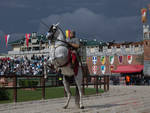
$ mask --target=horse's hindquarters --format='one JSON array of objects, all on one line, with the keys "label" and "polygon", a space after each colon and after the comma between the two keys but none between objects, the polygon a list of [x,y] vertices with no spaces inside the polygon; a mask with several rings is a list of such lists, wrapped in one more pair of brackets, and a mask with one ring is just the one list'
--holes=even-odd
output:
[{"label": "horse's hindquarters", "polygon": [[68,65],[60,68],[63,75],[68,76],[73,76],[74,75],[74,71],[71,67],[71,64],[68,64]]}]

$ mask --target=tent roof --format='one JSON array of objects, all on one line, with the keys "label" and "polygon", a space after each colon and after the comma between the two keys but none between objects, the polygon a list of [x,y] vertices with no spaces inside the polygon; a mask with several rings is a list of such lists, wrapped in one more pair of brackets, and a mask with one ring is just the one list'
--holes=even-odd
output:
[{"label": "tent roof", "polygon": [[121,65],[117,66],[117,69],[115,70],[110,71],[113,73],[132,73],[141,72],[143,70],[144,66],[142,65]]}]

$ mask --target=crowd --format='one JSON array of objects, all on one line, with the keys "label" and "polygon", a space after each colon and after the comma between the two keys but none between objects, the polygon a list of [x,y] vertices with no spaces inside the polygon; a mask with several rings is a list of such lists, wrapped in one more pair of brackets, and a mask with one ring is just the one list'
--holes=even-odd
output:
[{"label": "crowd", "polygon": [[[34,55],[30,58],[26,57],[27,56],[23,57],[25,56],[19,57],[15,57],[1,58],[0,61],[0,75],[12,75],[12,73],[15,73],[17,75],[41,75],[43,73],[44,69],[44,63],[46,63],[49,57],[46,57],[42,55],[43,56],[38,56]],[[53,73],[53,69],[52,71],[50,68],[46,71],[48,71],[48,73]]]}]

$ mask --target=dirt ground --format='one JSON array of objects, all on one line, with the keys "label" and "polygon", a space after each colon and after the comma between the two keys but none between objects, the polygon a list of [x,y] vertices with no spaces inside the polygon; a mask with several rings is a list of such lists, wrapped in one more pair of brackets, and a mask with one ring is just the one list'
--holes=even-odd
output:
[{"label": "dirt ground", "polygon": [[70,103],[68,109],[64,109],[62,108],[65,103],[66,99],[66,98],[53,99],[36,101],[25,102],[6,104],[1,104],[0,107],[0,113],[150,113],[150,86],[122,86],[124,85],[118,86],[112,86],[111,84],[109,91],[102,94],[95,95],[89,96],[84,96],[83,100],[85,108],[86,109],[79,109],[75,106],[74,102],[74,98],[73,96]]}]

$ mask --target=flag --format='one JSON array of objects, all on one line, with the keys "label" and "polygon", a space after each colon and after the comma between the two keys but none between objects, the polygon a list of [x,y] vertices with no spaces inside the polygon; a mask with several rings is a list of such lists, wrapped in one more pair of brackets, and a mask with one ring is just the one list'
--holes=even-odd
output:
[{"label": "flag", "polygon": [[128,55],[127,58],[128,63],[131,64],[132,60],[132,56],[130,55]]},{"label": "flag", "polygon": [[97,57],[95,56],[93,56],[93,60],[92,60],[94,65],[95,65],[97,61]]},{"label": "flag", "polygon": [[142,17],[141,21],[143,22],[141,23],[146,23],[147,19],[146,18],[147,9],[146,8],[142,8],[141,11]]},{"label": "flag", "polygon": [[114,56],[109,56],[110,65],[111,64],[115,63],[114,62]]},{"label": "flag", "polygon": [[114,65],[110,65],[110,71],[114,70]]},{"label": "flag", "polygon": [[26,34],[26,44],[28,48],[29,38],[30,38],[30,34]]},{"label": "flag", "polygon": [[96,74],[97,72],[97,67],[98,66],[94,65],[92,67],[93,74]]},{"label": "flag", "polygon": [[150,12],[150,4],[148,4],[148,8]]},{"label": "flag", "polygon": [[66,38],[70,38],[70,30],[66,30]]},{"label": "flag", "polygon": [[7,48],[8,41],[10,37],[9,33],[8,35],[5,35],[5,38],[6,46]]},{"label": "flag", "polygon": [[123,56],[118,56],[119,63],[122,64],[123,60]]},{"label": "flag", "polygon": [[100,59],[103,66],[105,64],[106,58],[105,56],[101,56],[101,59]]},{"label": "flag", "polygon": [[106,65],[101,65],[101,70],[102,74],[105,74],[106,67],[104,66]]}]

